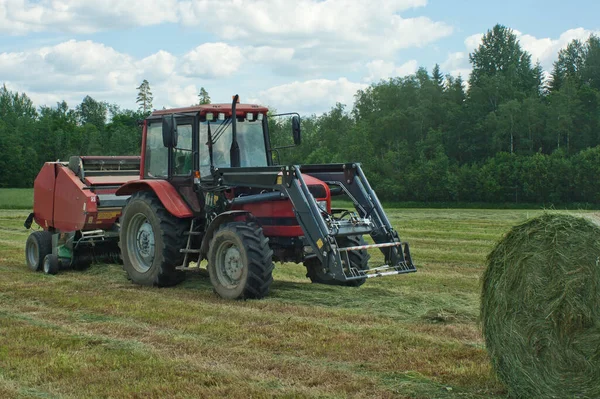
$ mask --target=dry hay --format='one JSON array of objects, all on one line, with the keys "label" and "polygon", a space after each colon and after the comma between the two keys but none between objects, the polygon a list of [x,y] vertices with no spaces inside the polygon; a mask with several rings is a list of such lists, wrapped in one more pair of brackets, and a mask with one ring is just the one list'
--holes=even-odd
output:
[{"label": "dry hay", "polygon": [[546,213],[513,228],[496,246],[488,256],[487,265],[483,278],[481,313],[483,331],[491,362],[499,378],[506,386],[512,398],[600,398],[600,226],[591,219],[562,214]]}]

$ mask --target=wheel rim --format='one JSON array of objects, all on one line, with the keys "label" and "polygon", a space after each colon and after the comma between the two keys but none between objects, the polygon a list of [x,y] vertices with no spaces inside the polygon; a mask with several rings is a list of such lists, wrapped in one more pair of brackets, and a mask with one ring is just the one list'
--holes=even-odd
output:
[{"label": "wheel rim", "polygon": [[35,267],[39,264],[39,247],[37,241],[33,239],[27,242],[26,251],[27,260],[30,266]]},{"label": "wheel rim", "polygon": [[243,274],[244,266],[241,253],[237,246],[232,241],[225,241],[220,244],[217,250],[216,257],[216,272],[219,282],[223,285],[229,288],[233,288],[239,285]]},{"label": "wheel rim", "polygon": [[44,273],[49,274],[50,270],[50,261],[48,256],[44,258],[43,263],[43,269]]},{"label": "wheel rim", "polygon": [[132,261],[134,269],[141,273],[144,273],[148,271],[152,265],[155,255],[155,236],[152,226],[147,218],[144,214],[139,213],[133,216],[128,229],[127,238],[127,245],[128,251],[133,257]]}]

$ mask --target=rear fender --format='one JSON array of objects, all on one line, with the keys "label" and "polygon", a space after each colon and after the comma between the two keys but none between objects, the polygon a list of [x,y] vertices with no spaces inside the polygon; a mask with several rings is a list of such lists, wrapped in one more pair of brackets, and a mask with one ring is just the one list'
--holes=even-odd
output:
[{"label": "rear fender", "polygon": [[173,186],[167,180],[138,180],[136,181],[131,181],[125,184],[118,189],[115,194],[118,196],[131,195],[137,192],[148,191],[154,192],[169,213],[178,218],[185,218],[192,217],[193,213]]},{"label": "rear fender", "polygon": [[251,213],[243,210],[234,210],[232,211],[224,212],[218,215],[211,223],[208,227],[204,235],[202,242],[200,251],[203,257],[208,253],[210,241],[211,241],[215,231],[220,227],[220,225],[234,221],[237,217],[245,215],[250,217]]}]

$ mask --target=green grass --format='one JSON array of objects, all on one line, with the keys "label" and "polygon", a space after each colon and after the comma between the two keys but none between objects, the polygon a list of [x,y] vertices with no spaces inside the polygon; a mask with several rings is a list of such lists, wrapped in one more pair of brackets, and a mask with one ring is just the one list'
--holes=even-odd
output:
[{"label": "green grass", "polygon": [[[291,264],[277,265],[271,296],[261,301],[223,301],[214,294],[206,274],[194,275],[178,287],[163,289],[133,286],[118,265],[94,265],[86,272],[65,272],[53,277],[31,272],[25,268],[23,251],[28,232],[21,227],[27,211],[0,210],[0,397],[82,398],[97,397],[276,397],[441,398],[505,398],[506,392],[492,374],[478,325],[480,280],[485,258],[496,240],[513,225],[541,212],[537,211],[408,209],[387,211],[402,238],[409,241],[419,270],[417,274],[369,280],[359,289],[309,284],[302,266]],[[372,266],[382,260],[380,254],[372,257]]]},{"label": "green grass", "polygon": [[27,188],[0,188],[0,209],[33,209],[33,189]]}]

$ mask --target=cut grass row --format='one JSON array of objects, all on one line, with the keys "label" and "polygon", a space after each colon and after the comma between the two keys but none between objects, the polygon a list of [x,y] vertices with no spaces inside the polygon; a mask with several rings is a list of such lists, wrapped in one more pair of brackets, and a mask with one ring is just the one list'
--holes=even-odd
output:
[{"label": "cut grass row", "polygon": [[[65,272],[53,277],[27,271],[24,265],[23,247],[28,233],[22,226],[27,211],[0,210],[0,397],[88,398],[93,397],[280,397],[445,398],[502,398],[506,393],[492,375],[478,326],[480,278],[485,258],[495,241],[512,225],[538,213],[533,211],[439,210],[389,210],[388,213],[402,238],[410,242],[418,274],[371,280],[358,289],[309,284],[302,266],[292,264],[276,265],[271,296],[261,301],[225,301],[216,297],[205,274],[194,275],[178,287],[166,289],[143,288],[129,283],[119,265],[94,265],[85,272]],[[371,264],[383,261],[380,254],[374,254]]]}]

